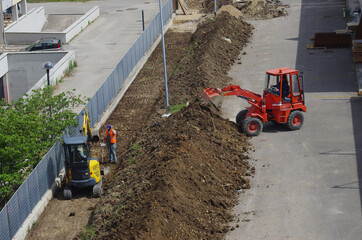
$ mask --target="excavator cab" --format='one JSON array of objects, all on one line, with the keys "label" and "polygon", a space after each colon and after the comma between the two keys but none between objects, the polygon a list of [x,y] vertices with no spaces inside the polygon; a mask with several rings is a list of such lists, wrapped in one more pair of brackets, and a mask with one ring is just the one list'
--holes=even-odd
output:
[{"label": "excavator cab", "polygon": [[66,184],[64,190],[64,198],[68,200],[72,198],[72,189],[79,188],[83,188],[92,187],[93,197],[100,197],[102,192],[102,177],[103,173],[101,172],[99,160],[96,158],[91,157],[90,144],[91,141],[96,141],[100,138],[96,135],[92,136],[92,132],[89,126],[89,119],[87,110],[85,109],[84,117],[83,126],[81,131],[83,136],[71,137],[63,137],[63,141],[64,153],[65,161],[64,161],[66,176]]}]

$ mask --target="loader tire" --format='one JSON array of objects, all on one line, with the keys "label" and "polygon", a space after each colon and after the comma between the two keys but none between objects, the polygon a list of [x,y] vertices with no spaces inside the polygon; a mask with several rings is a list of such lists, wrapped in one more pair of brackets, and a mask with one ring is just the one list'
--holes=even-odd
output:
[{"label": "loader tire", "polygon": [[242,129],[247,136],[258,136],[262,130],[263,128],[263,124],[261,120],[259,118],[255,117],[249,117],[245,119],[242,126]]},{"label": "loader tire", "polygon": [[101,197],[102,191],[102,178],[98,183],[93,186],[93,198],[97,198]]},{"label": "loader tire", "polygon": [[301,111],[297,110],[290,113],[287,122],[287,127],[291,130],[299,130],[302,126],[304,121],[304,117]]},{"label": "loader tire", "polygon": [[67,200],[71,200],[72,196],[72,192],[71,187],[70,188],[67,184],[64,189],[63,196],[64,194],[64,199]]},{"label": "loader tire", "polygon": [[249,110],[243,110],[239,112],[236,116],[236,122],[239,127],[242,127],[243,122],[246,115],[248,111]]}]

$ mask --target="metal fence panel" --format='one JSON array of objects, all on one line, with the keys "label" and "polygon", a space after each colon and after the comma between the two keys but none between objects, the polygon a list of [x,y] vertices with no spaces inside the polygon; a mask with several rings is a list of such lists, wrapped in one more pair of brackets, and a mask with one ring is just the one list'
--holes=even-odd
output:
[{"label": "metal fence panel", "polygon": [[149,36],[150,26],[148,26],[145,30],[142,35],[142,37],[145,41],[146,48],[148,49],[149,47]]},{"label": "metal fence panel", "polygon": [[36,205],[41,197],[38,186],[38,180],[37,173],[36,171],[32,171],[30,175],[27,177],[26,181],[25,181],[28,186],[29,196],[30,208],[33,209]]},{"label": "metal fence panel", "polygon": [[55,146],[55,151],[54,153],[56,157],[57,163],[57,176],[64,167],[64,155],[63,146],[61,142],[62,141],[57,141],[56,145]]},{"label": "metal fence panel", "polygon": [[48,156],[47,156],[41,160],[34,170],[36,170],[38,175],[39,182],[39,191],[41,196],[43,196],[46,191],[50,188],[48,180],[47,168]]},{"label": "metal fence panel", "polygon": [[102,89],[100,88],[96,93],[97,104],[98,118],[100,117],[100,113],[103,111],[101,111],[102,109],[102,104],[103,106],[102,102],[103,98],[102,93]]},{"label": "metal fence panel", "polygon": [[102,110],[103,112],[110,100],[108,92],[108,86],[107,84],[109,83],[105,82],[102,86],[103,103],[103,105]]},{"label": "metal fence panel", "polygon": [[115,91],[114,76],[114,70],[110,76],[109,75],[108,82],[108,88],[110,102],[115,96],[115,92],[114,89]]},{"label": "metal fence panel", "polygon": [[136,62],[138,63],[142,56],[144,52],[142,52],[141,43],[140,38],[137,39],[135,45],[136,43]]},{"label": "metal fence panel", "polygon": [[7,207],[5,206],[0,212],[0,239],[3,240],[10,240],[11,238],[11,236],[9,230],[9,225],[7,213]]},{"label": "metal fence panel", "polygon": [[115,83],[116,93],[118,92],[121,86],[121,79],[122,81],[121,77],[120,72],[119,68],[120,70],[120,65],[118,64],[114,71],[114,77]]},{"label": "metal fence panel", "polygon": [[136,60],[135,56],[136,52],[135,48],[135,44],[133,44],[131,48],[131,71],[132,71],[136,64]]},{"label": "metal fence panel", "polygon": [[21,223],[22,222],[24,222],[26,218],[29,214],[31,211],[30,205],[29,196],[28,184],[24,182],[23,183],[19,188],[17,192],[18,194],[19,215]]},{"label": "metal fence panel", "polygon": [[10,231],[11,237],[13,237],[20,227],[22,223],[19,212],[18,196],[18,192],[15,192],[15,193],[9,201],[6,206],[7,206],[7,208],[10,224]]}]

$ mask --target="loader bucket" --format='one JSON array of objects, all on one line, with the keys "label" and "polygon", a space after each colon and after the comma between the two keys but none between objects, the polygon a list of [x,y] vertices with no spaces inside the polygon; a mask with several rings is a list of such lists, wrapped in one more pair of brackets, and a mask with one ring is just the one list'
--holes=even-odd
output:
[{"label": "loader bucket", "polygon": [[223,98],[221,94],[220,96],[220,89],[210,88],[208,88],[203,90],[202,94],[201,94],[205,101],[212,104],[216,109],[220,110],[222,104]]}]

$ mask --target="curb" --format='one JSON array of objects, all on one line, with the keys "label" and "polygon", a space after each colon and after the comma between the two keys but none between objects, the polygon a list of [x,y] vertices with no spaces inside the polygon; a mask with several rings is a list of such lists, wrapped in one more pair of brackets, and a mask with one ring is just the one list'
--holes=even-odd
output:
[{"label": "curb", "polygon": [[[122,98],[129,87],[135,79],[145,63],[146,63],[148,59],[161,41],[161,33],[160,35],[154,42],[150,48],[141,59],[134,68],[129,75],[123,84],[122,88],[121,88],[117,94],[109,104],[99,119],[94,125],[92,131],[99,131],[101,127],[107,120],[117,106],[119,102]],[[166,33],[172,25],[175,17],[175,13],[172,16],[164,27],[164,33]]]}]

